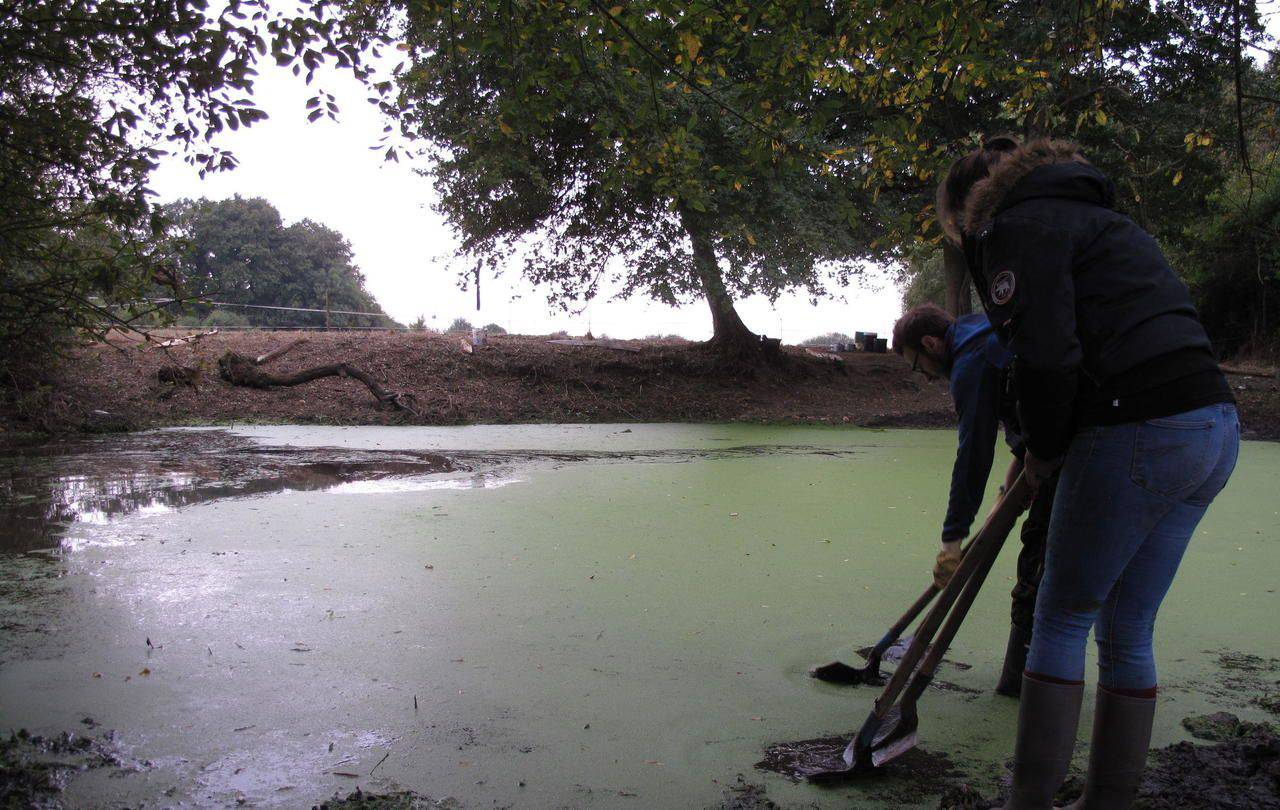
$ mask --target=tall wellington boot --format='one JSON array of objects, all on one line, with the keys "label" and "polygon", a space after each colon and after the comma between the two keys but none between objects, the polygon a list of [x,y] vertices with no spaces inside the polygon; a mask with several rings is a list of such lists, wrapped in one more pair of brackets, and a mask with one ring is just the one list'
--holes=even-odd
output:
[{"label": "tall wellington boot", "polygon": [[1031,631],[1012,624],[1002,670],[995,692],[1000,695],[1017,698],[1021,693],[1022,679],[1031,640]]},{"label": "tall wellington boot", "polygon": [[1080,799],[1069,806],[1069,810],[1127,810],[1135,799],[1145,766],[1152,728],[1156,699],[1125,696],[1098,687],[1088,768],[1084,791]]},{"label": "tall wellington boot", "polygon": [[1061,684],[1040,680],[1028,674],[1023,677],[1013,763],[1012,791],[1004,810],[1051,810],[1053,797],[1065,778],[1076,739],[1083,684]]}]

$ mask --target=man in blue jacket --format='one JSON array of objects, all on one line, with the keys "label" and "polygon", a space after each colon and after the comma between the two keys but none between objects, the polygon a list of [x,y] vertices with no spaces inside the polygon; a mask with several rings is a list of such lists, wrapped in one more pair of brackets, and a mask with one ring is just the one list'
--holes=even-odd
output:
[{"label": "man in blue jacket", "polygon": [[[951,478],[949,502],[934,570],[935,585],[944,586],[959,565],[962,544],[980,507],[992,467],[999,430],[1003,422],[1007,442],[1014,456],[1006,477],[1006,488],[1019,472],[1024,451],[1019,435],[1009,374],[1011,355],[1003,348],[985,315],[977,314],[955,318],[937,306],[927,304],[911,309],[896,322],[894,330],[894,350],[928,379],[947,378],[959,420],[957,451]],[[1033,625],[1036,593],[1042,571],[1053,489],[1051,485],[1038,495],[1023,525],[1016,581],[1012,594],[1011,629],[1004,665],[996,690],[999,694],[1018,697]]]}]

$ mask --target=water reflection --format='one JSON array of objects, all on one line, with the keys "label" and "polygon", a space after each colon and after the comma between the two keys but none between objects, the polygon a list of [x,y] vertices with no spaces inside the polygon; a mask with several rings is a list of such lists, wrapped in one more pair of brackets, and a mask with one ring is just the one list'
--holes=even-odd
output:
[{"label": "water reflection", "polygon": [[737,446],[724,448],[570,452],[537,450],[431,452],[320,447],[259,446],[254,439],[219,430],[161,431],[0,448],[0,553],[58,549],[72,524],[105,524],[122,515],[156,514],[211,500],[296,490],[329,490],[342,495],[499,487],[520,480],[510,475],[510,469],[556,468],[573,463],[682,463],[712,459],[743,459],[767,455],[852,456],[857,450],[804,446]]},{"label": "water reflection", "polygon": [[[321,490],[353,484],[371,485],[394,478],[417,482],[412,488],[422,489],[429,481],[425,476],[468,469],[444,456],[431,453],[321,448],[298,449],[263,447],[221,431],[181,432],[143,434],[10,448],[0,453],[0,526],[0,552],[23,552],[57,548],[71,524],[103,524],[121,515],[161,513],[204,501],[294,490]],[[369,491],[399,491],[400,481],[386,489]]]}]

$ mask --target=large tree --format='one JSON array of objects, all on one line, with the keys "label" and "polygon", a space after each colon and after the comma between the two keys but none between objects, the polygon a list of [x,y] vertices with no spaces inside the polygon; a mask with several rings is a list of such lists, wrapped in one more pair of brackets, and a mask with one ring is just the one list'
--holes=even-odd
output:
[{"label": "large tree", "polygon": [[[515,257],[527,278],[550,285],[553,298],[563,301],[593,296],[603,278],[617,278],[624,296],[641,292],[670,303],[702,296],[710,303],[715,342],[742,348],[754,339],[733,310],[733,297],[799,288],[820,296],[829,272],[844,283],[863,261],[901,257],[914,241],[939,238],[930,230],[932,185],[951,154],[994,130],[1079,137],[1119,179],[1137,214],[1164,204],[1185,174],[1179,217],[1197,208],[1222,175],[1212,159],[1191,148],[1226,138],[1231,119],[1204,113],[1221,107],[1219,95],[1241,46],[1260,33],[1254,4],[1189,1],[1154,4],[1120,1],[839,3],[636,0],[619,6],[596,0],[484,0],[404,4],[404,40],[411,64],[402,76],[399,112],[406,134],[431,143],[440,210],[462,237],[463,250],[498,266]],[[962,264],[951,254],[948,297],[959,306]]]},{"label": "large tree", "polygon": [[[885,234],[910,228],[926,179],[919,156],[936,156],[937,143],[912,143],[915,134],[884,120],[895,98],[904,109],[920,100],[894,69],[873,70],[871,60],[897,65],[934,45],[905,37],[902,55],[885,52],[894,36],[919,23],[943,20],[978,37],[982,20],[952,15],[950,3],[919,3],[894,13],[871,3],[842,4],[839,11],[813,3],[700,3],[636,2],[609,8],[595,2],[489,2],[407,4],[405,39],[411,65],[403,74],[399,111],[406,134],[430,142],[440,210],[462,238],[462,250],[499,267],[514,256],[529,279],[549,285],[553,299],[563,302],[594,296],[605,278],[618,282],[624,296],[641,292],[671,305],[701,296],[709,304],[715,344],[736,352],[759,344],[734,310],[734,298],[756,292],[772,298],[797,288],[819,297],[829,276],[846,283],[865,260],[888,257],[895,246]],[[897,151],[893,171],[877,165],[876,147]],[[947,89],[942,73],[920,83],[936,92]],[[852,74],[863,76],[863,86],[843,81]]]},{"label": "large tree", "polygon": [[[387,326],[393,324],[364,286],[365,278],[354,264],[350,244],[340,233],[308,219],[285,227],[278,211],[265,199],[235,197],[224,201],[186,200],[167,206],[164,215],[173,222],[170,239],[186,310],[204,316],[217,309],[240,314],[246,324],[272,326],[280,325]],[[338,310],[338,314],[302,310]],[[369,316],[351,315],[350,312],[373,313]],[[213,304],[245,305],[219,308]]]}]

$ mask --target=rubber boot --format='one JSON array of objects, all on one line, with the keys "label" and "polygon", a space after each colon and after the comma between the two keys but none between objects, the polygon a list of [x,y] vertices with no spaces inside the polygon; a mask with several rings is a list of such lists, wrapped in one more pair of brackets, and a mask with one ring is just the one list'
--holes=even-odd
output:
[{"label": "rubber boot", "polygon": [[1145,766],[1154,717],[1156,700],[1122,695],[1098,687],[1089,761],[1085,787],[1080,799],[1069,806],[1070,810],[1127,810],[1135,799]]},{"label": "rubber boot", "polygon": [[999,695],[1018,698],[1021,692],[1022,680],[1031,639],[1031,632],[1016,625],[1011,626],[1003,668],[995,692]]},{"label": "rubber boot", "polygon": [[1028,674],[1023,677],[1013,764],[1012,790],[1003,810],[1052,810],[1054,796],[1065,779],[1075,742],[1084,684],[1061,684],[1040,680]]}]

